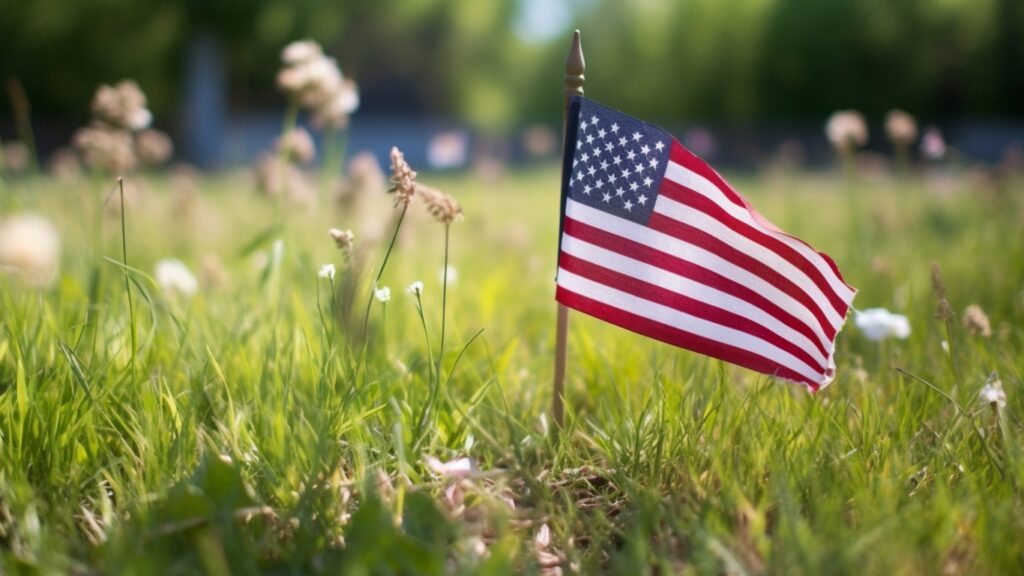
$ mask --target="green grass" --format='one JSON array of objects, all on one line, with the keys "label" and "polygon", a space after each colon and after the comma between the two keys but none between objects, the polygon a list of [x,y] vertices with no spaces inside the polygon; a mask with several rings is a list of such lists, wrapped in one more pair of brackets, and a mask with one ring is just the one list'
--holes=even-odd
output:
[{"label": "green grass", "polygon": [[[559,565],[563,573],[995,574],[1024,572],[1024,458],[1021,453],[1024,380],[1024,189],[1018,179],[993,189],[968,178],[859,181],[851,204],[841,181],[826,175],[736,177],[733,183],[775,223],[834,256],[848,281],[860,289],[856,307],[883,306],[909,316],[913,331],[908,341],[869,342],[850,324],[838,338],[838,379],[818,395],[572,314],[566,427],[558,434],[549,418],[554,323],[553,278],[557,228],[557,173],[542,169],[487,184],[470,177],[423,177],[462,201],[467,217],[450,230],[457,281],[448,287],[446,350],[438,380],[431,377],[440,331],[444,229],[413,206],[381,283],[393,289],[386,309],[375,301],[364,355],[359,332],[369,285],[365,271],[354,295],[346,286],[344,260],[325,233],[329,227],[352,227],[364,247],[364,269],[378,266],[395,215],[383,193],[364,198],[365,212],[283,209],[254,194],[246,177],[206,178],[186,211],[173,180],[161,177],[128,179],[147,190],[127,207],[127,252],[138,349],[132,354],[133,328],[123,275],[120,217],[108,211],[98,235],[94,217],[99,200],[116,209],[116,184],[28,179],[0,184],[0,210],[41,212],[56,222],[63,236],[62,274],[56,285],[42,292],[0,275],[0,573],[202,573],[503,574]],[[197,273],[209,253],[222,261],[227,280],[188,299],[163,296],[149,275],[158,258],[180,257]],[[463,482],[435,477],[425,461],[471,457],[478,469]],[[972,336],[960,324],[960,312],[975,302],[992,318],[993,337]],[[1003,381],[1009,404],[999,412],[979,402],[978,392],[992,371]],[[937,321],[931,262],[941,267],[954,319]],[[337,300],[316,270],[327,261],[339,265]],[[259,270],[252,261],[281,238],[284,257]],[[423,324],[405,286],[423,280]],[[545,524],[551,530],[551,544],[540,553],[534,538]],[[437,405],[419,425],[434,382]],[[339,321],[350,296],[357,321]]]}]

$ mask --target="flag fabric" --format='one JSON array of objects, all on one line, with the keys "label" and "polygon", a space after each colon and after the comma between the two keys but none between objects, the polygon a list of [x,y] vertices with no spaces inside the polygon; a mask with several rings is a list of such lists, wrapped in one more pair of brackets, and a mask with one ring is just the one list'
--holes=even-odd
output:
[{"label": "flag fabric", "polygon": [[648,337],[818,390],[834,378],[834,345],[856,291],[844,281],[832,259],[775,227],[748,204],[722,177],[663,130],[581,97],[575,97],[569,106],[562,186],[562,213],[556,297],[565,306]]}]

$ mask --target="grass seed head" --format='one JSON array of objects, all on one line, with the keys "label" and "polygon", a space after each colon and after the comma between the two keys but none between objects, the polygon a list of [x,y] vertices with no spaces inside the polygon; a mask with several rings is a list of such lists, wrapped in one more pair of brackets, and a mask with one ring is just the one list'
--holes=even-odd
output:
[{"label": "grass seed head", "polygon": [[976,304],[971,304],[965,310],[963,314],[962,321],[965,328],[971,334],[987,338],[992,336],[992,332],[990,322],[988,317],[982,308]]},{"label": "grass seed head", "polygon": [[404,154],[396,147],[392,147],[390,155],[391,161],[391,168],[392,174],[391,176],[392,188],[387,191],[396,194],[395,206],[408,206],[416,192],[417,188],[416,178],[417,174],[404,159]]},{"label": "grass seed head", "polygon": [[420,198],[426,206],[429,213],[433,216],[440,222],[447,225],[459,219],[463,216],[463,211],[460,205],[451,196],[433,188],[426,187],[421,185],[418,188]]}]

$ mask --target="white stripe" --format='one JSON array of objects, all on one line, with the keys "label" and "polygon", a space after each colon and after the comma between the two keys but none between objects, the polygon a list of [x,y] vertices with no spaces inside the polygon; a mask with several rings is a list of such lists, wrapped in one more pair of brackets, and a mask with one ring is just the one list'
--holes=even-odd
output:
[{"label": "white stripe", "polygon": [[777,253],[752,240],[734,231],[716,219],[703,212],[671,199],[662,194],[656,200],[654,211],[671,219],[694,227],[708,233],[741,252],[777,271],[790,280],[824,312],[830,323],[834,325],[842,323],[842,319],[826,296],[814,282],[802,271]]},{"label": "white stripe", "polygon": [[781,322],[775,317],[743,299],[646,263],[594,245],[567,234],[563,235],[561,248],[563,252],[609,269],[749,319],[797,346],[823,365],[827,366],[828,360],[809,338]]},{"label": "white stripe", "polygon": [[717,324],[632,295],[593,281],[559,268],[558,273],[558,285],[564,289],[654,322],[688,332],[716,342],[732,346],[748,351],[794,371],[814,382],[822,382],[824,375],[785,351],[753,335]]},{"label": "white stripe", "polygon": [[800,302],[758,276],[728,261],[701,247],[572,200],[568,199],[566,203],[566,216],[604,231],[648,246],[666,254],[695,264],[720,275],[750,289],[766,298],[808,326],[819,338],[825,349],[832,349],[832,343],[811,311]]},{"label": "white stripe", "polygon": [[718,186],[701,175],[679,164],[670,161],[667,166],[665,177],[704,196],[726,211],[732,216],[779,240],[795,250],[820,272],[837,296],[844,302],[850,302],[856,292],[838,277],[821,255],[802,242],[785,234],[766,228],[752,216],[749,210],[732,202]]}]

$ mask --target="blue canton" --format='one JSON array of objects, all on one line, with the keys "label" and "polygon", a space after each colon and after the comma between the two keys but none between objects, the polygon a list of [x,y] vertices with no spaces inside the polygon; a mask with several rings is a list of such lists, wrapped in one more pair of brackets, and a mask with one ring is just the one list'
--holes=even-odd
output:
[{"label": "blue canton", "polygon": [[580,97],[579,116],[577,120],[576,139],[569,181],[569,197],[576,201],[626,219],[645,225],[650,218],[667,165],[672,139],[665,131],[619,112]]}]

